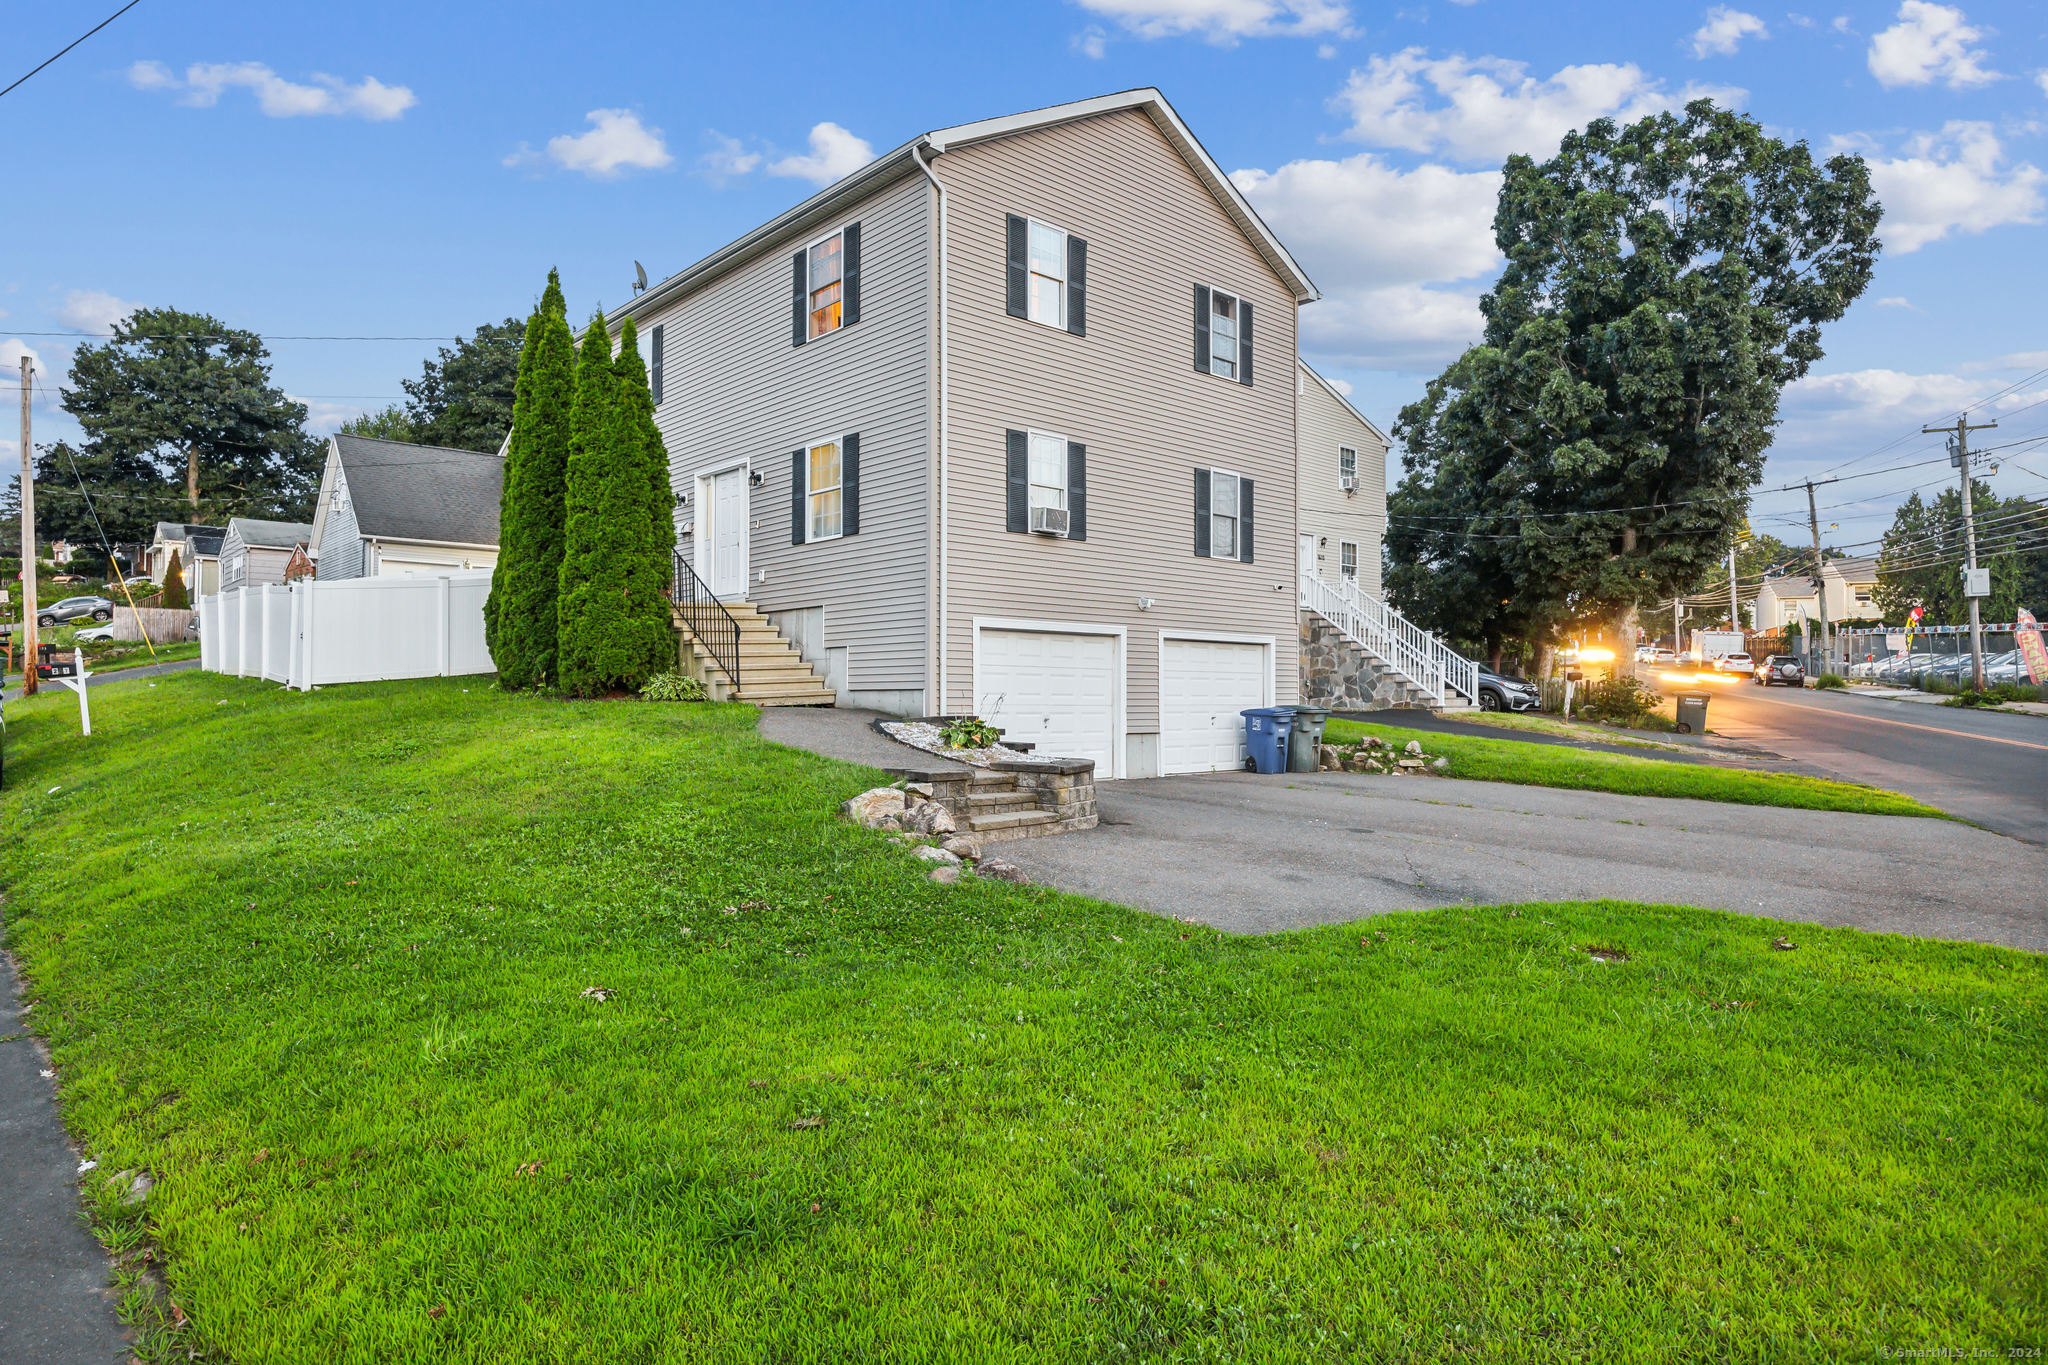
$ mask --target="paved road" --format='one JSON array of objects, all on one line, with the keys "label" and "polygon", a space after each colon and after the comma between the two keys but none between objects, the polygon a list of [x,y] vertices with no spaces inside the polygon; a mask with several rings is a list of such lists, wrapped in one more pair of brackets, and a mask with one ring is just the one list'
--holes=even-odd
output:
[{"label": "paved road", "polygon": [[[96,688],[104,684],[155,677],[163,674],[197,669],[200,662],[194,658],[160,664],[142,665],[90,675],[87,679],[88,688]],[[3,698],[8,701],[16,700],[22,695],[21,684],[17,681],[6,686]],[[42,685],[45,690],[66,691],[58,681],[45,681]]]},{"label": "paved road", "polygon": [[1002,853],[1039,882],[1240,932],[1265,932],[1448,904],[1607,898],[1696,905],[1785,919],[2048,950],[2048,853],[1957,822],[1577,792],[1427,777],[1399,778],[1330,773],[1271,778],[1232,773],[1100,784],[1102,826],[1091,833],[1002,844]]},{"label": "paved road", "polygon": [[44,1075],[49,1065],[38,1040],[22,1032],[16,979],[10,959],[0,953],[0,1097],[0,1362],[42,1365],[111,1365],[129,1357],[107,1290],[111,1276],[106,1254],[84,1224],[75,1183],[78,1158],[57,1116],[52,1081]]},{"label": "paved road", "polygon": [[1844,693],[1732,685],[1714,687],[1708,722],[1713,733],[1775,752],[1797,763],[1798,770],[1898,790],[1997,832],[2048,846],[2048,721],[2034,716],[1990,714],[1956,708],[1902,703]]}]

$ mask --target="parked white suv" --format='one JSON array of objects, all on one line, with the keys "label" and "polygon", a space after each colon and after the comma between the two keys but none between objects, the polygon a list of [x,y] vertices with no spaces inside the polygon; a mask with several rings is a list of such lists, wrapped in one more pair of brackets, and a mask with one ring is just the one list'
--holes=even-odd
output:
[{"label": "parked white suv", "polygon": [[1714,662],[1716,672],[1742,674],[1748,674],[1752,672],[1755,663],[1747,652],[1735,652],[1717,658]]}]

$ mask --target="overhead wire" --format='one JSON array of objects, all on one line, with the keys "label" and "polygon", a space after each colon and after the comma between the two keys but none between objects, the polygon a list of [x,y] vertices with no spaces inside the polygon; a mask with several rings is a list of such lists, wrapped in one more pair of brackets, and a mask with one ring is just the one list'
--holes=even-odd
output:
[{"label": "overhead wire", "polygon": [[138,4],[141,0],[129,0],[129,2],[53,55],[0,91],[0,97],[4,97],[123,15]]}]

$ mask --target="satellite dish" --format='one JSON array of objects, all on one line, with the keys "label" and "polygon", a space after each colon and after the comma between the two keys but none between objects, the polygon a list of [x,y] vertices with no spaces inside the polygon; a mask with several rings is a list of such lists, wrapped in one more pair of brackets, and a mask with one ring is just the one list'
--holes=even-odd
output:
[{"label": "satellite dish", "polygon": [[649,281],[645,270],[641,263],[635,260],[636,281],[634,287],[635,293],[644,292],[648,287]]}]

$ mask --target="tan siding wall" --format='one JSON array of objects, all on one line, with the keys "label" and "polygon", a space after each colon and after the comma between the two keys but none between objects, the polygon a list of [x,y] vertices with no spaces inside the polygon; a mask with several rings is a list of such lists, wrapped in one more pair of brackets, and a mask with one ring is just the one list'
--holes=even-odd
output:
[{"label": "tan siding wall", "polygon": [[[878,191],[818,231],[862,222],[862,316],[859,322],[802,347],[791,346],[791,256],[804,242],[794,240],[635,323],[643,340],[657,323],[664,327],[664,400],[657,413],[677,490],[691,495],[678,524],[697,516],[696,474],[746,458],[764,482],[751,490],[750,601],[765,612],[823,608],[823,645],[849,648],[849,684],[856,692],[901,692],[925,689],[928,655],[930,224],[929,183],[915,173]],[[861,433],[860,534],[797,547],[790,543],[791,452],[807,441],[852,432]],[[689,556],[692,540],[683,536],[678,545]]]},{"label": "tan siding wall", "polygon": [[[1277,643],[1278,699],[1294,700],[1298,687],[1295,576],[1295,300],[1144,114],[1130,111],[951,151],[934,166],[948,190],[951,317],[948,711],[974,709],[971,619],[991,615],[1127,627],[1126,728],[1131,735],[1157,734],[1159,631],[1181,629],[1271,636]],[[1087,446],[1087,541],[1073,542],[1005,532],[1004,433],[1008,427],[1056,431]],[[1012,212],[1052,223],[1088,241],[1087,336],[1078,337],[1004,313],[1005,215]],[[1228,469],[1255,480],[1254,563],[1200,559],[1193,554],[1193,471],[1198,465]],[[1193,370],[1192,289],[1197,282],[1236,293],[1254,303],[1254,387]],[[1139,596],[1157,599],[1152,611],[1138,611]]]},{"label": "tan siding wall", "polygon": [[[1386,446],[1350,407],[1326,390],[1314,376],[1304,373],[1300,406],[1298,467],[1301,533],[1318,536],[1317,575],[1334,583],[1340,574],[1340,541],[1351,540],[1359,545],[1359,587],[1376,597],[1382,596],[1382,548],[1386,526]],[[1344,494],[1339,483],[1339,449],[1349,445],[1358,451],[1359,488],[1355,494]]]}]

